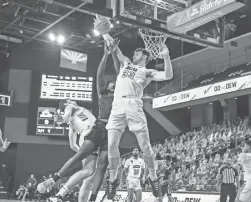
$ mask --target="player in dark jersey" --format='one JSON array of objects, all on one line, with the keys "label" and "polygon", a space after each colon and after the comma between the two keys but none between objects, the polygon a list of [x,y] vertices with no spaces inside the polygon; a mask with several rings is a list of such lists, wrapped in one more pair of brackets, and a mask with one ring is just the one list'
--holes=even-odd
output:
[{"label": "player in dark jersey", "polygon": [[[97,91],[99,99],[98,105],[99,107],[99,113],[98,120],[103,122],[103,130],[106,135],[106,138],[107,138],[107,131],[105,127],[106,125],[111,111],[113,99],[113,95],[115,87],[115,82],[113,81],[108,81],[108,83],[105,79],[105,76],[106,62],[109,54],[111,53],[112,56],[116,73],[117,75],[119,71],[119,62],[117,58],[114,53],[110,51],[114,48],[112,46],[109,50],[106,44],[104,44],[104,51],[105,53],[99,66],[97,73]],[[103,179],[107,168],[108,162],[108,139],[106,139],[106,143],[105,141],[106,147],[106,152],[104,153],[104,157],[102,158],[105,162],[106,166],[99,170],[98,167],[95,174],[93,184],[92,193],[89,202],[94,202],[96,199],[99,190],[102,184]],[[99,166],[99,160],[97,165]]]},{"label": "player in dark jersey", "polygon": [[[108,164],[108,155],[107,146],[108,142],[107,135],[107,131],[105,127],[110,114],[113,100],[113,94],[115,86],[115,82],[105,82],[105,76],[104,74],[106,66],[106,62],[110,51],[114,49],[113,47],[108,48],[106,44],[104,46],[104,55],[99,66],[97,73],[97,90],[99,98],[99,116],[94,125],[89,135],[87,135],[85,140],[81,147],[75,155],[66,162],[59,172],[54,175],[54,177],[47,180],[43,182],[38,185],[38,190],[45,190],[53,186],[60,178],[65,176],[69,170],[79,162],[86,158],[98,149],[99,149],[99,155],[96,172],[94,178],[92,193],[90,201],[95,201],[99,190],[101,186],[104,175]],[[111,53],[113,57],[115,68],[117,72],[119,69],[119,63],[113,53]],[[63,115],[67,117],[67,114]]]},{"label": "player in dark jersey", "polygon": [[162,202],[165,195],[167,195],[168,199],[169,202],[173,202],[173,198],[171,196],[171,188],[170,179],[172,171],[172,168],[169,164],[166,159],[162,160],[158,160],[156,163],[158,167],[157,169],[157,173],[159,180],[160,178],[161,188],[162,195],[159,199],[160,202]]}]

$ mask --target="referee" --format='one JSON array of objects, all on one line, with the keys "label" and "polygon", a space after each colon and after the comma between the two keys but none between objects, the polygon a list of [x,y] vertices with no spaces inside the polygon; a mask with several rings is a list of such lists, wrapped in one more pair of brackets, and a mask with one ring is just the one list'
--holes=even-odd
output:
[{"label": "referee", "polygon": [[231,159],[229,158],[228,157],[226,165],[221,168],[220,171],[218,178],[218,186],[220,186],[220,202],[226,202],[227,200],[228,195],[229,197],[229,202],[234,202],[237,194],[235,183],[237,184],[237,189],[239,189],[240,185],[239,181],[239,177],[237,169],[231,166]]}]

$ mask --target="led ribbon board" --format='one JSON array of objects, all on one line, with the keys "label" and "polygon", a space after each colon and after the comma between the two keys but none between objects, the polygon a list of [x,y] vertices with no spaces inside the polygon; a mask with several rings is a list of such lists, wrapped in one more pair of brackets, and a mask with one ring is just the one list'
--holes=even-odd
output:
[{"label": "led ribbon board", "polygon": [[187,32],[203,25],[217,19],[242,7],[245,6],[244,4],[239,2],[235,0],[204,0],[192,6],[187,9],[167,17],[167,29],[170,31],[180,33],[187,33]]},{"label": "led ribbon board", "polygon": [[248,76],[245,76],[229,80],[212,84],[201,87],[195,88],[190,90],[182,91],[177,93],[171,94],[153,99],[153,108],[158,108],[170,106],[187,102],[195,101],[196,100],[203,99],[215,96],[222,95],[227,93],[231,93],[244,90],[247,89],[251,89],[251,75],[246,75]]}]

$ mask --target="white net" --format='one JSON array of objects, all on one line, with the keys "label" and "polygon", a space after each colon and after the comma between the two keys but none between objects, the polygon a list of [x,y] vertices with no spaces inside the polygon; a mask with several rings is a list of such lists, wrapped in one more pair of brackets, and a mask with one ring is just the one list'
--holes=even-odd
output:
[{"label": "white net", "polygon": [[149,51],[150,55],[150,60],[156,60],[158,58],[162,59],[162,56],[160,55],[159,54],[161,50],[160,47],[161,44],[165,43],[166,39],[167,39],[167,35],[163,34],[161,34],[148,30],[139,29],[139,34],[143,40],[145,45],[145,48]]}]

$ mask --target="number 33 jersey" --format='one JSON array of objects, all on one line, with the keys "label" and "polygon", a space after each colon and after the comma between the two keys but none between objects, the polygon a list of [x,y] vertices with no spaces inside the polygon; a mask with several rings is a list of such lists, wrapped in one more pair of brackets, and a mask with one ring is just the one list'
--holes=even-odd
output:
[{"label": "number 33 jersey", "polygon": [[114,99],[118,98],[119,99],[123,97],[124,96],[134,96],[138,98],[142,98],[144,88],[147,86],[148,82],[147,84],[146,68],[141,66],[135,65],[132,63],[128,63],[126,62],[123,67],[121,67],[119,74],[117,78],[115,90],[114,95]]},{"label": "number 33 jersey", "polygon": [[127,179],[130,178],[136,178],[136,179],[140,178],[141,172],[142,172],[142,168],[145,168],[145,164],[143,159],[141,158],[136,159],[131,157],[132,158],[127,159],[127,160],[124,167],[127,168],[128,168],[129,172],[128,173]]}]

